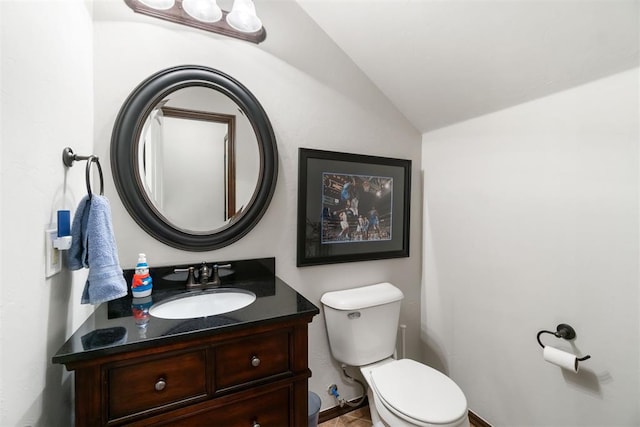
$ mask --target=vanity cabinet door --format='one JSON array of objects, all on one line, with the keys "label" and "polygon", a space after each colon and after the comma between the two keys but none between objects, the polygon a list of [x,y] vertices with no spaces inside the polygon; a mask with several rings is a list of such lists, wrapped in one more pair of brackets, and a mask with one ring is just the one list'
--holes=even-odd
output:
[{"label": "vanity cabinet door", "polygon": [[150,359],[146,358],[126,365],[112,366],[107,369],[108,383],[108,419],[112,420],[161,407],[167,408],[173,405],[183,404],[207,397],[206,372],[206,350],[201,350],[172,355],[163,355],[162,358]]},{"label": "vanity cabinet door", "polygon": [[287,329],[272,333],[266,333],[227,342],[217,347],[215,351],[215,390],[219,391],[231,387],[237,386],[276,375],[290,373],[290,333]]}]

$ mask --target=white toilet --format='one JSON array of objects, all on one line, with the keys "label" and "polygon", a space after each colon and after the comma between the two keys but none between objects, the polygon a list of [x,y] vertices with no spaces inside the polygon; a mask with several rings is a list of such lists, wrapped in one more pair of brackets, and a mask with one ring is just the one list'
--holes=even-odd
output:
[{"label": "white toilet", "polygon": [[368,286],[325,293],[321,299],[323,305],[331,352],[336,360],[347,365],[359,367],[368,384],[368,394],[373,426],[386,425],[392,427],[418,426],[427,427],[450,427],[469,426],[466,399],[461,389],[447,376],[434,369],[410,359],[392,359],[395,349],[401,301],[404,297],[402,291],[388,282]]}]

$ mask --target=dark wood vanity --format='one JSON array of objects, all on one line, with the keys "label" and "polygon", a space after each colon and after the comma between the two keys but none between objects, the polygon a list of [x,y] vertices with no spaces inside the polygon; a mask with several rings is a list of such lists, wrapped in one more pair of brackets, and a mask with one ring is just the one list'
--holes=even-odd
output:
[{"label": "dark wood vanity", "polygon": [[[311,375],[308,365],[308,325],[319,311],[315,306],[279,279],[274,276],[266,280],[239,281],[237,286],[251,289],[258,297],[253,304],[235,312],[197,319],[175,320],[151,318],[143,333],[131,316],[123,315],[132,304],[126,298],[99,307],[53,358],[54,363],[62,363],[75,374],[75,410],[77,426],[163,425],[182,426],[237,426],[258,427],[307,426],[308,379]],[[109,328],[125,331],[124,337],[116,336],[117,342],[108,344],[101,340],[95,349],[86,338],[97,331],[107,331],[104,336],[109,337]]]},{"label": "dark wood vanity", "polygon": [[67,369],[75,371],[76,426],[121,425],[190,425],[249,426],[301,426],[307,424],[307,381],[310,374],[307,364],[307,324],[311,319],[300,318],[264,326],[259,326],[179,343],[67,364]]}]

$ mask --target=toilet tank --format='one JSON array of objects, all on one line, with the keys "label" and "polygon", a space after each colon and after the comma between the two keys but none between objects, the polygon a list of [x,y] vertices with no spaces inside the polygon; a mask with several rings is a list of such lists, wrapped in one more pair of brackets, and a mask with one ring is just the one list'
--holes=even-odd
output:
[{"label": "toilet tank", "polygon": [[401,290],[389,283],[378,284],[326,293],[321,297],[331,351],[334,358],[340,362],[353,366],[363,366],[386,358],[392,355],[395,349],[401,302],[403,298],[403,294]]}]

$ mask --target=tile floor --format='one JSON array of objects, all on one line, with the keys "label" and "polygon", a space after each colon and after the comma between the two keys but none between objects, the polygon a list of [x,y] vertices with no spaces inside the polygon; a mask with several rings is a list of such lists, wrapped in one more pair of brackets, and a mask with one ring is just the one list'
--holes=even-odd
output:
[{"label": "tile floor", "polygon": [[[348,413],[322,423],[317,426],[319,427],[371,427],[372,425],[369,409],[366,407],[360,408]],[[476,427],[474,424],[470,422],[470,427]]]},{"label": "tile floor", "polygon": [[371,427],[372,425],[369,409],[368,407],[369,406],[357,409],[348,413],[324,422],[318,425],[318,427]]}]

